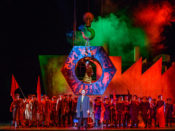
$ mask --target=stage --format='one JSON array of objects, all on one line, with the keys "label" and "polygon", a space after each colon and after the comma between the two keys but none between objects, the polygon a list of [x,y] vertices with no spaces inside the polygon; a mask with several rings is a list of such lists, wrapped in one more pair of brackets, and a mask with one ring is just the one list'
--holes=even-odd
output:
[{"label": "stage", "polygon": [[[38,127],[26,128],[18,128],[14,129],[16,128],[10,126],[10,124],[0,124],[0,130],[77,130],[77,127],[64,127],[66,128],[62,127],[49,127],[51,128],[40,127],[36,128]],[[88,128],[88,130],[175,130],[175,123],[174,123],[172,128],[168,127],[164,128],[104,128],[106,127],[102,128],[94,128],[96,127],[92,128]],[[81,130],[86,130],[83,128],[81,128]]]},{"label": "stage", "polygon": [[[174,94],[175,90],[175,44],[175,0],[159,1],[147,0],[143,1],[139,0],[119,0],[100,0],[96,1],[92,0],[52,1],[41,1],[37,2],[27,1],[12,1],[3,2],[0,9],[6,13],[2,19],[4,30],[1,31],[4,39],[1,43],[3,47],[1,53],[1,74],[2,81],[0,78],[1,92],[0,99],[1,103],[0,130],[77,130],[83,120],[88,130],[175,130],[175,98]],[[172,127],[158,128],[170,124],[173,122]],[[104,125],[97,128],[99,124]],[[153,127],[151,128],[142,128],[144,127]]]}]

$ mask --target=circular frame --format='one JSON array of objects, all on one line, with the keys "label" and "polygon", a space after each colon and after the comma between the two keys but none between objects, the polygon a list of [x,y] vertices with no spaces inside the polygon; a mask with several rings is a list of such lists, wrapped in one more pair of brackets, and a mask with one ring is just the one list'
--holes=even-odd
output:
[{"label": "circular frame", "polygon": [[[74,93],[76,95],[80,94],[81,90],[86,90],[86,94],[89,95],[102,95],[106,89],[113,77],[116,72],[116,70],[113,64],[104,50],[103,47],[99,46],[74,46],[68,57],[65,62],[61,70],[68,84]],[[100,78],[95,82],[90,84],[84,83],[78,79],[75,72],[75,68],[78,61],[85,57],[91,57],[95,59],[100,63],[102,70],[102,74]]]},{"label": "circular frame", "polygon": [[[100,62],[94,58],[90,57],[84,57],[78,61],[75,66],[75,70],[74,70],[77,78],[78,80],[83,82],[83,80],[80,80],[77,76],[76,72],[77,66],[80,61],[81,60],[87,58],[91,59],[92,60],[87,60],[96,65],[94,61],[96,61],[96,64],[97,62],[100,67],[102,71],[102,68]],[[101,79],[99,78],[103,75],[102,74],[101,72],[100,76],[96,81],[91,82],[94,83],[97,81],[98,81],[98,79]],[[85,81],[84,83],[86,83]],[[89,82],[89,84],[90,84],[90,83]]]}]

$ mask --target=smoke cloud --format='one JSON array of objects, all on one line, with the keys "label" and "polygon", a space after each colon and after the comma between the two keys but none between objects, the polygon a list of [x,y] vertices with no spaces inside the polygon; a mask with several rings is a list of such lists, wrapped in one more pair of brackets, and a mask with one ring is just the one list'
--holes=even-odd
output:
[{"label": "smoke cloud", "polygon": [[137,25],[145,30],[146,33],[148,38],[148,43],[149,45],[152,49],[152,51],[158,51],[166,47],[165,46],[162,42],[165,38],[162,34],[163,30],[164,32],[164,27],[168,25],[171,25],[171,23],[170,23],[172,18],[173,8],[171,4],[167,2],[162,2],[160,3],[152,4],[142,5],[134,11],[134,20]]},{"label": "smoke cloud", "polygon": [[[140,4],[137,4],[137,7],[133,7],[129,9],[124,11],[120,10],[117,10],[118,13],[111,13],[105,16],[100,16],[96,18],[92,23],[92,27],[95,31],[95,35],[94,39],[90,41],[92,46],[101,46],[108,45],[109,55],[114,56],[122,56],[122,61],[133,61],[134,51],[135,45],[140,47],[141,56],[144,58],[148,58],[150,54],[151,55],[155,54],[166,48],[166,44],[162,41],[167,38],[161,34],[164,32],[165,26],[170,26],[174,18],[172,18],[173,12],[173,5],[166,1],[157,3],[151,2],[144,3],[146,2],[140,2]],[[85,41],[82,36],[80,31],[77,31],[76,34],[75,45],[85,45]],[[72,36],[73,32],[69,32],[71,33],[67,33],[67,38],[72,45]],[[88,32],[85,33],[88,35]]]},{"label": "smoke cloud", "polygon": [[[91,26],[95,31],[95,35],[94,39],[90,41],[90,45],[93,46],[102,46],[106,44],[108,46],[109,54],[109,55],[114,56],[122,56],[122,60],[127,61],[133,61],[134,52],[133,51],[135,46],[139,46],[141,49],[143,54],[141,55],[146,56],[147,54],[147,52],[145,51],[147,39],[146,38],[145,33],[141,28],[135,27],[132,24],[129,18],[123,15],[124,16],[118,16],[114,14],[110,14],[107,16],[103,17],[99,16],[98,18],[93,21]],[[77,31],[76,34],[76,38],[75,45],[85,45],[85,41],[82,36],[80,31]],[[71,43],[72,39],[72,35],[70,35],[74,32],[71,32],[67,34],[68,39]],[[88,35],[88,32],[86,32],[86,35]],[[82,26],[79,27],[82,28]]]}]

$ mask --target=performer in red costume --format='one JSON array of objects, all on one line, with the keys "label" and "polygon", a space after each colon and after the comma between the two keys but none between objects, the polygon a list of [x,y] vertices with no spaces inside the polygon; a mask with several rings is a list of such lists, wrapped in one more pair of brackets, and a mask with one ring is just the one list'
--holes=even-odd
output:
[{"label": "performer in red costume", "polygon": [[123,98],[124,97],[120,96],[116,105],[116,109],[117,121],[116,119],[115,124],[116,128],[118,123],[119,127],[121,127],[121,123],[122,125],[124,118],[123,120],[124,116],[124,105]]},{"label": "performer in red costume", "polygon": [[45,107],[45,113],[44,111],[45,117],[45,123],[44,123],[46,127],[49,127],[50,123],[50,115],[51,107],[51,103],[48,96],[46,96]]},{"label": "performer in red costume", "polygon": [[156,116],[156,121],[159,127],[165,127],[165,118],[164,114],[165,108],[165,104],[163,100],[162,99],[162,95],[160,95],[159,94],[157,103],[156,108],[157,109]]},{"label": "performer in red costume", "polygon": [[37,115],[38,105],[38,101],[35,95],[33,95],[32,98],[33,99],[32,104],[32,125],[34,126],[38,126],[36,125],[37,121]]},{"label": "performer in red costume", "polygon": [[45,105],[45,99],[43,95],[41,98],[41,101],[39,102],[38,103],[37,118],[37,126],[43,126],[44,116],[44,111],[45,107],[44,109]]},{"label": "performer in red costume", "polygon": [[165,111],[166,124],[167,128],[169,124],[170,127],[172,127],[173,117],[174,112],[173,111],[173,106],[171,98],[167,98],[167,101]]},{"label": "performer in red costume", "polygon": [[20,99],[20,95],[18,94],[15,95],[15,100],[11,103],[10,110],[11,113],[12,111],[13,119],[13,124],[15,127],[19,127],[20,121],[20,104],[21,106],[20,101],[21,103]]},{"label": "performer in red costume", "polygon": [[139,106],[139,102],[137,101],[137,97],[135,94],[132,98],[131,102],[129,106],[130,110],[129,109],[131,121],[131,128],[135,126],[138,127],[138,116]]},{"label": "performer in red costume", "polygon": [[110,105],[109,98],[105,97],[104,101],[105,101],[103,105],[105,107],[101,109],[103,109],[102,112],[104,112],[104,121],[106,121],[106,126],[108,129],[108,125],[110,120]]},{"label": "performer in red costume", "polygon": [[123,127],[128,127],[129,119],[129,103],[128,96],[125,96],[124,99],[124,103],[123,101],[124,105],[124,114]]},{"label": "performer in red costume", "polygon": [[57,107],[56,109],[57,105],[57,97],[55,96],[52,97],[51,106],[51,120],[52,126],[56,126],[57,122]]}]

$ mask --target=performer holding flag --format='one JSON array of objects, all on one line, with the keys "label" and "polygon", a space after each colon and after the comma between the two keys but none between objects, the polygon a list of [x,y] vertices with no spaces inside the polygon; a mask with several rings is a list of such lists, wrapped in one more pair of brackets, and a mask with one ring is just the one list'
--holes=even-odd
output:
[{"label": "performer holding flag", "polygon": [[14,101],[15,97],[15,92],[17,88],[18,90],[19,86],[16,80],[15,79],[14,75],[12,73],[12,77],[11,90],[11,94],[10,94],[12,97]]},{"label": "performer holding flag", "polygon": [[19,87],[19,86],[16,80],[15,79],[14,75],[12,73],[12,77],[11,90],[11,94],[10,95],[12,96],[13,100],[10,107],[10,112],[12,112],[13,120],[12,126],[13,125],[16,127],[14,128],[19,127],[20,121],[20,108],[21,104],[19,103],[21,103],[20,99],[20,95],[17,93],[15,94],[16,89],[20,88]]}]

